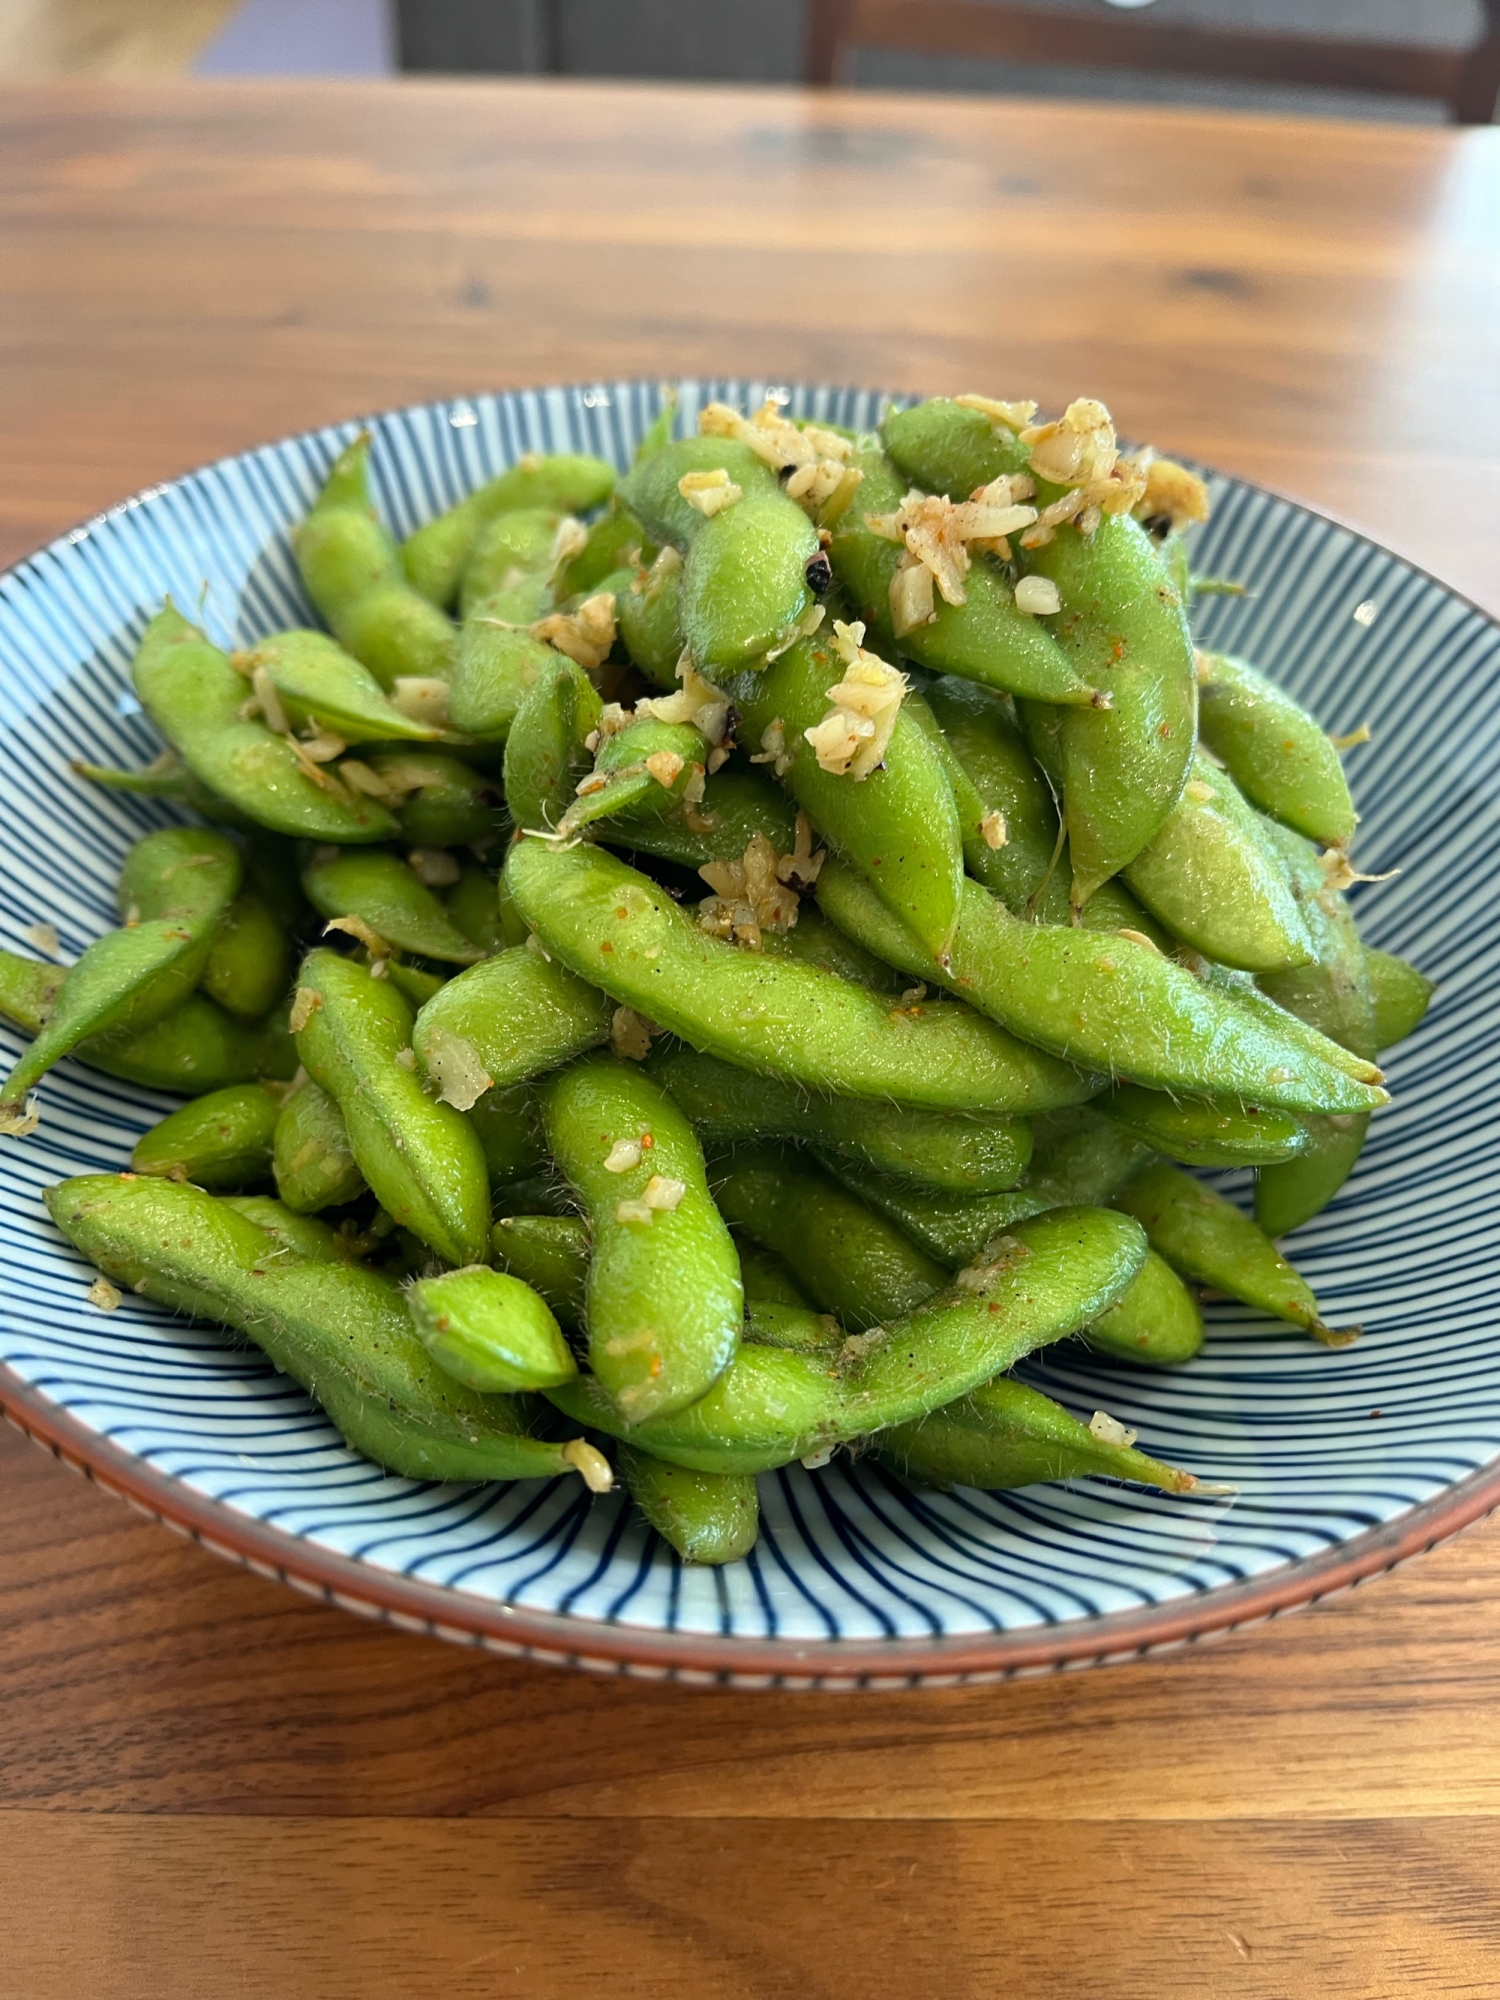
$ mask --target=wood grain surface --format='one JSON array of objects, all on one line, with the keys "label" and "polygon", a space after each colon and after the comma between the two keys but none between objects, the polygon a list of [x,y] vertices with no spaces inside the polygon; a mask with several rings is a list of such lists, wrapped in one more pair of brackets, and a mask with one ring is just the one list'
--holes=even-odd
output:
[{"label": "wood grain surface", "polygon": [[[746,1695],[566,1676],[375,1629],[228,1568],[117,1506],[10,1433],[0,1434],[0,1994],[20,2000],[553,1996],[605,1991],[643,2000],[991,2000],[1488,1996],[1500,1991],[1500,1528],[1482,1526],[1394,1576],[1271,1627],[1130,1666],[943,1695]],[[700,369],[1109,401],[1123,428],[1327,506],[1500,608],[1500,136],[1023,104],[591,87],[423,86],[0,91],[0,556],[15,556],[131,490],[284,431],[428,395],[574,377]]]}]

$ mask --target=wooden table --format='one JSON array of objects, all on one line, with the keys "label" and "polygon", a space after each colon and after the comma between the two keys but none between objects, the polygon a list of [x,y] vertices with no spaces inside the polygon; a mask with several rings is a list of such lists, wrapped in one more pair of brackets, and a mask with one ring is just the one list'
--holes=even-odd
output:
[{"label": "wooden table", "polygon": [[[1082,2000],[1491,1995],[1500,1989],[1500,1527],[1482,1527],[1395,1576],[1283,1624],[1133,1666],[945,1695],[745,1695],[566,1677],[372,1629],[228,1568],[136,1519],[9,1434],[0,1438],[0,1990],[21,2000],[195,2000],[211,1991],[281,2000],[617,1994],[648,2000]],[[1333,508],[1500,609],[1500,136],[1058,106],[583,87],[402,86],[0,93],[0,554],[10,558],[129,490],[284,431],[429,395],[541,380],[692,369],[1109,401],[1124,428]]]}]

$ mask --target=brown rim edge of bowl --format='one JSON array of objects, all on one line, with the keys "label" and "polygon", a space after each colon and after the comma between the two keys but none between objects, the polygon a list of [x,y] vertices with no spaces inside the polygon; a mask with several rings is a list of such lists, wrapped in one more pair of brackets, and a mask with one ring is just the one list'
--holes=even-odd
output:
[{"label": "brown rim edge of bowl", "polygon": [[1500,1508],[1500,1460],[1478,1470],[1430,1501],[1322,1553],[1279,1566],[1268,1575],[1210,1589],[1190,1599],[1083,1620],[1075,1633],[1065,1624],[1015,1632],[875,1641],[732,1639],[706,1633],[663,1632],[510,1607],[454,1589],[410,1580],[286,1535],[210,1499],[88,1429],[7,1368],[0,1365],[0,1414],[74,1471],[218,1556],[344,1609],[405,1629],[515,1657],[586,1670],[702,1684],[882,1689],[967,1683],[1121,1661],[1255,1624],[1343,1591],[1420,1553]]}]

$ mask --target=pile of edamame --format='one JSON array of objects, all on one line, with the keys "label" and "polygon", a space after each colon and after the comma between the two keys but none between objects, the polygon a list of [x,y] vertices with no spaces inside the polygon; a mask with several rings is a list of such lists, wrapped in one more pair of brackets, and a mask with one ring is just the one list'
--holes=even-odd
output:
[{"label": "pile of edamame", "polygon": [[[997,1488],[1088,1474],[1193,1490],[1102,1411],[1087,1425],[1007,1373],[1024,1354],[1071,1336],[1133,1367],[1188,1365],[1205,1338],[1196,1286],[1341,1345],[1277,1243],[1340,1188],[1386,1095],[1376,1057],[1420,1021],[1432,987],[1414,967],[1362,943],[1348,900],[1356,815],[1336,744],[1255,665],[1194,651],[1186,529],[1208,513],[1205,487],[1181,466],[1120,451],[1108,411],[1087,399],[1042,422],[1033,405],[969,396],[892,411],[875,435],[710,405],[689,437],[666,408],[624,479],[589,457],[527,458],[397,545],[368,497],[368,436],[344,451],[295,541],[302,578],[326,628],[282,632],[226,654],[169,601],[144,631],[133,684],[167,747],[144,771],[78,767],[90,780],[189,806],[205,822],[148,833],[125,858],[117,927],[68,967],[0,956],[0,1011],[34,1037],[0,1093],[2,1129],[22,1139],[44,1111],[35,1086],[62,1056],[188,1099],[137,1143],[127,1172],[75,1177],[47,1192],[53,1221],[101,1272],[89,1296],[109,1311],[124,1288],[233,1329],[309,1390],[355,1449],[414,1479],[618,1478],[683,1559],[730,1561],[757,1537],[756,1473],[866,1451],[906,1481]],[[1185,1168],[1253,1167],[1255,1221]]]}]

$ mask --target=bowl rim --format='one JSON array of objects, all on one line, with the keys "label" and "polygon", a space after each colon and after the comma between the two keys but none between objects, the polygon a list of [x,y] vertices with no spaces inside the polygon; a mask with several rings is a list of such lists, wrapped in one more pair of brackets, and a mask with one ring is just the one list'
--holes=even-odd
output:
[{"label": "bowl rim", "polygon": [[[880,1639],[770,1638],[663,1629],[518,1607],[450,1585],[426,1583],[338,1553],[242,1514],[91,1429],[8,1366],[0,1362],[0,1416],[75,1473],[216,1556],[332,1606],[411,1632],[516,1658],[592,1672],[741,1688],[897,1690],[968,1685],[1136,1659],[1237,1631],[1336,1596],[1421,1554],[1500,1509],[1500,1457],[1374,1528],[1260,1574],[1155,1605],[1006,1631]],[[0,571],[0,581],[71,545],[79,530],[206,472],[261,452],[401,416],[493,398],[715,379],[685,372],[465,391],[315,425],[187,468],[90,514]],[[1490,625],[1498,616],[1397,549],[1391,549],[1336,512],[1189,458],[1199,468],[1321,520],[1427,581]],[[855,385],[797,384],[842,393]]]}]

